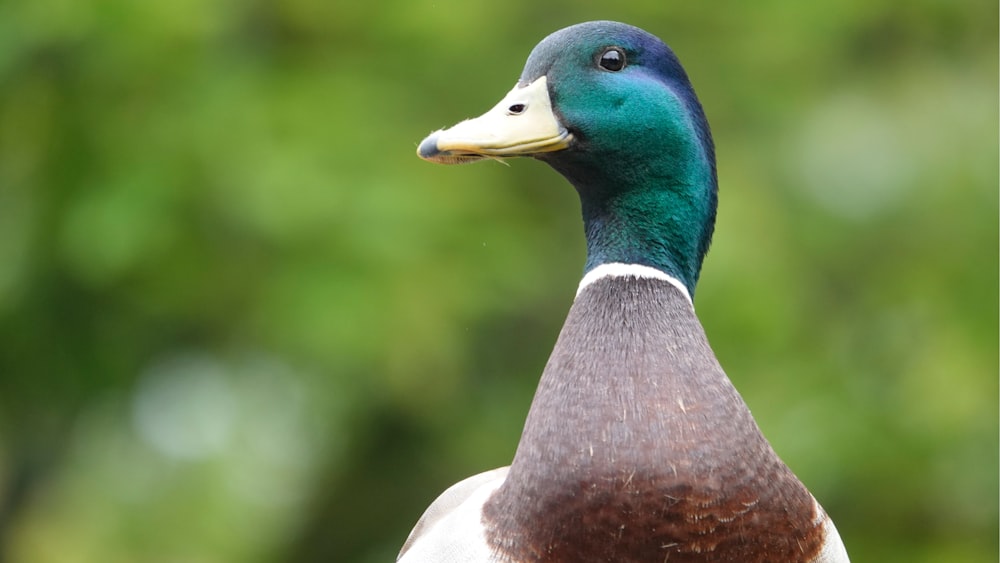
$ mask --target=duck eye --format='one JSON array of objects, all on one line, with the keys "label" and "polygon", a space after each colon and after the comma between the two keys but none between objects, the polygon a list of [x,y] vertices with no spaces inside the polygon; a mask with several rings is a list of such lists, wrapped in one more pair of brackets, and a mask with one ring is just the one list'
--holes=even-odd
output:
[{"label": "duck eye", "polygon": [[620,48],[616,47],[609,47],[603,51],[599,58],[598,65],[605,70],[615,72],[622,70],[626,65],[626,59],[624,51]]}]

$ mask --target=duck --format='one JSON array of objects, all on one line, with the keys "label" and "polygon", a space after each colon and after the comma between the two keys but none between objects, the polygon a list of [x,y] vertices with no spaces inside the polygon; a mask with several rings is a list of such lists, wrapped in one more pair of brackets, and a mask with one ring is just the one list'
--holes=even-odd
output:
[{"label": "duck", "polygon": [[596,21],[571,26],[548,35],[533,49],[514,88],[485,114],[430,134],[417,148],[419,158],[444,165],[523,156],[543,161],[560,173],[579,193],[587,252],[582,279],[535,393],[511,464],[464,479],[441,493],[419,519],[397,556],[397,563],[779,562],[838,563],[850,561],[834,522],[769,444],[712,351],[692,300],[715,225],[718,187],[714,144],[705,113],[677,56],[663,41],[642,29],[618,22]]}]

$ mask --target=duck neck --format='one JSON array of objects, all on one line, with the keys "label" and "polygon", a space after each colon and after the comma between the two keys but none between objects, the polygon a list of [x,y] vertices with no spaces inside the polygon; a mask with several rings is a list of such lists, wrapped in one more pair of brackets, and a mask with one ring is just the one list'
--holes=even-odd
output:
[{"label": "duck neck", "polygon": [[587,249],[586,273],[603,264],[619,263],[649,266],[681,281],[693,295],[703,260],[710,243],[716,212],[716,182],[714,168],[706,161],[700,166],[690,166],[679,170],[669,165],[620,166],[609,168],[602,166],[583,166],[578,162],[560,170],[576,188],[580,196]]},{"label": "duck neck", "polygon": [[606,263],[639,264],[655,268],[681,281],[693,295],[704,254],[699,243],[684,235],[684,231],[699,227],[689,213],[677,213],[670,192],[651,192],[632,192],[604,200],[593,201],[593,198],[583,198],[581,202],[587,246],[586,273]]},{"label": "duck neck", "polygon": [[657,269],[681,281],[693,296],[699,273],[710,242],[715,219],[715,196],[714,177],[698,183],[679,182],[647,183],[622,189],[621,182],[613,192],[593,183],[593,176],[574,182],[580,197],[584,229],[587,241],[587,261],[584,271],[588,272],[601,265],[611,263],[639,264]]}]

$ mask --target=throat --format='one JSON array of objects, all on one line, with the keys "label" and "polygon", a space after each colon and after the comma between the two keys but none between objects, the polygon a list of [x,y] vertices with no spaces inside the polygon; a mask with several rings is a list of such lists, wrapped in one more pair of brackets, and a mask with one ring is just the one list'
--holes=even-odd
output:
[{"label": "throat", "polygon": [[629,192],[608,197],[581,192],[581,202],[587,246],[586,273],[604,264],[619,263],[644,265],[658,270],[683,282],[689,293],[693,293],[710,239],[714,210],[709,211],[705,202],[696,201],[686,190],[665,188],[661,189]]},{"label": "throat", "polygon": [[682,281],[692,295],[713,234],[717,205],[717,178],[711,141],[692,134],[669,142],[661,138],[634,139],[631,150],[624,151],[598,147],[585,150],[558,152],[542,157],[574,186],[580,198],[587,248],[586,273],[603,264],[616,263],[645,265],[659,270]]}]

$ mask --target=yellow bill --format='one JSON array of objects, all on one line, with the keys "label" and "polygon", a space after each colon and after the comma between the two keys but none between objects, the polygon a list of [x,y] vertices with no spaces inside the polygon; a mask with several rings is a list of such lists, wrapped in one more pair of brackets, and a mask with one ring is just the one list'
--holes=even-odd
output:
[{"label": "yellow bill", "polygon": [[528,85],[515,87],[493,108],[481,116],[461,122],[450,128],[434,132],[421,142],[417,152],[418,156],[429,161],[444,164],[455,164],[471,162],[487,158],[530,156],[540,153],[562,150],[568,147],[573,137],[561,124],[553,111],[547,88],[547,78],[543,76]]}]

